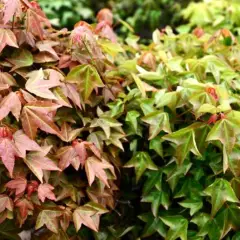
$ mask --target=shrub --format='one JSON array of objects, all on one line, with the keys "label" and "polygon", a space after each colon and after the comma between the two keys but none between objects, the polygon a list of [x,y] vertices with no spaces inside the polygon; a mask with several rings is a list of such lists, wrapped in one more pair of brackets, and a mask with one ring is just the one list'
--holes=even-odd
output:
[{"label": "shrub", "polygon": [[0,131],[1,180],[0,209],[0,239],[19,239],[17,233],[23,229],[28,229],[35,226],[35,237],[49,237],[46,239],[68,239],[67,229],[71,237],[84,225],[93,230],[98,231],[100,215],[115,207],[115,193],[118,188],[115,181],[118,175],[119,161],[118,153],[125,136],[120,123],[106,112],[108,102],[115,98],[116,94],[121,90],[120,79],[112,77],[111,73],[116,68],[112,59],[118,51],[123,51],[119,45],[101,37],[107,32],[112,40],[116,41],[109,19],[99,18],[99,23],[97,31],[99,35],[97,40],[93,27],[84,22],[79,22],[71,33],[66,30],[54,30],[37,3],[25,1],[6,1],[0,16],[1,25],[0,34],[0,83],[1,89],[0,118],[1,122]]}]

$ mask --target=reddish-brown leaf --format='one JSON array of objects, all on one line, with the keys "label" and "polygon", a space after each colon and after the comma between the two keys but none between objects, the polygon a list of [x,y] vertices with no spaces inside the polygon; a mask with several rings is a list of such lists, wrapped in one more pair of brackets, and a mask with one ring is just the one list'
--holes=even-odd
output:
[{"label": "reddish-brown leaf", "polygon": [[60,171],[62,171],[57,167],[56,163],[46,156],[50,148],[48,148],[44,153],[44,150],[40,152],[32,152],[28,153],[26,159],[25,157],[24,161],[27,165],[29,168],[41,182],[42,184],[43,180],[43,170]]},{"label": "reddish-brown leaf", "polygon": [[21,177],[17,178],[8,182],[5,186],[10,189],[14,190],[15,191],[15,195],[17,196],[21,195],[25,192],[27,185],[27,180],[24,178],[19,178]]},{"label": "reddish-brown leaf", "polygon": [[40,184],[38,188],[38,197],[43,203],[47,197],[48,199],[56,201],[56,199],[55,194],[51,191],[55,189],[54,188],[52,185],[45,183],[44,184]]},{"label": "reddish-brown leaf", "polygon": [[0,104],[0,120],[2,120],[4,118],[11,112],[18,121],[20,115],[21,109],[21,101],[20,101],[16,92],[11,92],[4,98],[2,100]]},{"label": "reddish-brown leaf", "polygon": [[37,101],[35,102],[31,102],[25,105],[22,112],[21,119],[24,132],[32,139],[35,139],[37,131],[38,127],[39,128],[43,131],[53,134],[58,135],[60,134],[60,131],[56,124],[54,123],[53,119],[49,114],[53,113],[61,106],[48,101]]},{"label": "reddish-brown leaf", "polygon": [[56,52],[53,48],[54,47],[60,44],[59,43],[59,42],[52,41],[48,40],[43,40],[45,41],[40,41],[36,43],[36,47],[38,48],[40,52],[47,52],[51,54],[55,59],[55,60],[59,60],[58,54]]},{"label": "reddish-brown leaf", "polygon": [[112,165],[106,161],[101,161],[96,158],[97,157],[92,156],[87,159],[85,165],[85,169],[87,176],[90,187],[91,186],[95,179],[95,177],[99,178],[105,185],[109,187],[107,174],[106,173],[104,169],[109,169],[114,175],[114,169]]},{"label": "reddish-brown leaf", "polygon": [[33,210],[34,208],[33,204],[31,203],[33,202],[31,202],[25,198],[20,198],[22,199],[17,200],[15,204],[15,206],[19,208],[20,213],[21,217],[25,220],[27,218],[29,211]]},{"label": "reddish-brown leaf", "polygon": [[7,138],[0,138],[0,155],[3,163],[8,170],[11,177],[12,177],[13,173],[13,171],[15,163],[15,157],[19,156],[19,154],[16,148],[16,147],[11,139]]}]

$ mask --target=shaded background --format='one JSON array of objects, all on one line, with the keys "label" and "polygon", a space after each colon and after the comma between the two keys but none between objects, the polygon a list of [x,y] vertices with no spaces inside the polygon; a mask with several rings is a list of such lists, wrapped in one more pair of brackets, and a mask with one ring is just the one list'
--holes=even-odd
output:
[{"label": "shaded background", "polygon": [[240,0],[198,0],[193,1],[189,0],[56,0],[52,1],[46,0],[38,0],[47,15],[52,21],[53,25],[60,28],[65,27],[71,29],[75,22],[82,20],[92,23],[95,22],[96,13],[102,8],[109,8],[113,11],[116,25],[115,30],[119,34],[126,35],[129,30],[118,21],[121,19],[131,25],[134,29],[136,34],[144,38],[151,38],[151,32],[157,28],[162,28],[168,25],[172,26],[176,30],[186,32],[197,26],[200,26],[206,28],[217,29],[225,27],[232,29],[234,28],[237,33],[240,25]]}]

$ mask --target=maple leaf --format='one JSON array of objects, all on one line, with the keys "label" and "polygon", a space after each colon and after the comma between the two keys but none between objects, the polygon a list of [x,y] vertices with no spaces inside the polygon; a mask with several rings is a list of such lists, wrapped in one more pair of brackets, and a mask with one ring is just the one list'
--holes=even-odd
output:
[{"label": "maple leaf", "polygon": [[40,146],[34,141],[29,138],[22,130],[19,130],[13,134],[13,137],[15,145],[17,148],[20,154],[21,154],[20,157],[25,158],[26,156],[26,151],[40,151],[42,150]]},{"label": "maple leaf", "polygon": [[32,102],[28,103],[24,106],[22,111],[21,120],[24,132],[32,139],[36,139],[35,138],[37,131],[39,127],[41,130],[52,134],[59,135],[60,133],[59,129],[52,119],[53,118],[48,115],[53,112],[61,106],[48,101],[34,101],[36,102]]},{"label": "maple leaf", "polygon": [[31,32],[34,36],[38,36],[41,40],[43,40],[44,32],[44,30],[41,24],[44,23],[46,26],[51,27],[51,25],[48,19],[43,15],[42,11],[36,11],[35,9],[31,8],[30,7],[27,11],[27,18],[26,16],[27,22],[27,31]]},{"label": "maple leaf", "polygon": [[0,155],[3,163],[8,170],[11,177],[12,177],[14,167],[15,163],[15,157],[18,157],[19,155],[19,154],[12,140],[6,137],[2,138],[0,138]]},{"label": "maple leaf", "polygon": [[60,171],[61,171],[53,161],[47,157],[46,156],[50,148],[48,148],[45,152],[41,151],[42,152],[32,152],[28,153],[24,161],[29,168],[35,175],[40,181],[42,184],[43,180],[43,170]]},{"label": "maple leaf", "polygon": [[78,107],[80,108],[78,109],[82,109],[80,95],[75,84],[74,84],[66,83],[68,84],[64,84],[63,83],[62,88],[66,96]]},{"label": "maple leaf", "polygon": [[90,96],[94,88],[100,87],[104,87],[104,85],[95,67],[91,65],[87,64],[82,64],[84,65],[77,66],[71,69],[71,70],[67,76],[66,79],[67,82],[77,84],[78,88],[82,93],[84,101],[86,101]]},{"label": "maple leaf", "polygon": [[0,70],[0,90],[8,89],[11,86],[17,86],[16,80],[13,77],[13,76],[6,72],[1,72]]},{"label": "maple leaf", "polygon": [[46,183],[42,184],[40,184],[38,188],[38,197],[43,203],[47,197],[49,199],[51,200],[55,200],[54,201],[56,200],[55,194],[51,191],[55,188],[51,185]]},{"label": "maple leaf", "polygon": [[48,40],[43,40],[45,41],[40,41],[36,43],[36,47],[38,48],[40,52],[47,52],[51,54],[56,60],[59,60],[59,58],[56,52],[53,48],[54,47],[60,44],[59,43],[59,42],[52,41]]},{"label": "maple leaf", "polygon": [[7,61],[14,65],[11,70],[11,71],[15,71],[17,69],[30,66],[33,64],[33,57],[30,51],[29,51],[25,49],[16,49],[13,53],[10,58],[6,59],[9,60]]},{"label": "maple leaf", "polygon": [[64,122],[61,127],[61,136],[63,141],[70,142],[74,140],[80,133],[82,129],[83,128],[72,129],[70,125],[66,122]]},{"label": "maple leaf", "polygon": [[91,202],[87,204],[86,204],[83,206],[76,208],[73,214],[73,221],[77,232],[80,229],[82,224],[93,230],[97,232],[99,227],[99,215],[109,212],[99,204]]},{"label": "maple leaf", "polygon": [[111,164],[104,160],[102,161],[99,160],[94,156],[87,158],[85,165],[85,169],[87,176],[90,187],[91,186],[95,179],[95,177],[99,178],[106,186],[110,187],[107,180],[108,178],[106,173],[104,169],[109,169],[115,177],[115,174],[113,166]]},{"label": "maple leaf", "polygon": [[1,29],[0,27],[0,53],[1,53],[3,49],[4,49],[6,45],[18,48],[16,37],[12,31],[8,29],[3,29],[3,28]]},{"label": "maple leaf", "polygon": [[8,182],[5,186],[10,189],[15,190],[15,195],[17,196],[21,195],[25,192],[27,185],[27,180],[25,178],[21,178],[19,177],[15,179]]},{"label": "maple leaf", "polygon": [[20,220],[21,226],[24,223],[29,213],[33,210],[34,210],[34,206],[33,206],[32,202],[31,202],[25,198],[20,198],[22,199],[18,199],[15,203],[15,206],[19,208],[21,218]]},{"label": "maple leaf", "polygon": [[57,157],[60,158],[59,167],[63,170],[69,166],[71,163],[75,169],[78,170],[81,164],[83,167],[88,156],[87,148],[89,150],[96,156],[100,159],[101,159],[101,154],[99,150],[93,143],[84,141],[80,142],[79,143],[76,139],[71,146],[62,147],[58,152]]},{"label": "maple leaf", "polygon": [[50,76],[49,80],[44,80],[45,77],[42,69],[41,69],[34,71],[30,72],[27,76],[28,80],[25,85],[27,90],[37,96],[48,99],[52,99],[56,100],[57,99],[55,96],[49,89],[55,87],[59,86],[60,84],[59,80],[55,77],[50,78],[52,77],[51,73]]},{"label": "maple leaf", "polygon": [[13,204],[12,199],[8,197],[8,196],[4,194],[0,194],[0,213],[1,213],[6,209],[10,210],[8,211],[13,211]]},{"label": "maple leaf", "polygon": [[17,94],[15,93],[17,92],[12,92],[7,95],[7,96],[3,98],[0,104],[0,120],[1,120],[7,116],[11,111],[12,113],[17,120],[19,119],[21,108],[21,103]]},{"label": "maple leaf", "polygon": [[19,8],[19,2],[20,4],[19,0],[4,0],[4,15],[3,20],[4,24],[8,23]]},{"label": "maple leaf", "polygon": [[58,218],[62,215],[62,211],[52,210],[42,210],[38,216],[36,223],[36,227],[35,225],[36,230],[40,228],[45,225],[49,230],[53,232],[58,233],[59,225]]}]

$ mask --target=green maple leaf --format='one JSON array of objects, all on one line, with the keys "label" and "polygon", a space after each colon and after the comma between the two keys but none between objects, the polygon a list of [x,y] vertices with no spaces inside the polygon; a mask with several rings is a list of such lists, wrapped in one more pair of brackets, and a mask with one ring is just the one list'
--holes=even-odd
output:
[{"label": "green maple leaf", "polygon": [[234,192],[230,184],[227,180],[221,179],[216,179],[214,183],[213,183],[204,190],[204,193],[209,196],[211,197],[211,202],[212,206],[211,215],[214,216],[215,216],[218,211],[223,205],[226,201],[233,202],[239,202],[239,201]]},{"label": "green maple leaf", "polygon": [[152,214],[153,213],[147,212],[149,213],[145,213],[139,216],[138,217],[138,218],[146,223],[146,224],[144,227],[142,234],[142,238],[148,237],[152,235],[157,232],[159,233],[159,235],[165,238],[166,236],[167,231],[166,227],[163,223],[161,219],[158,217],[155,218]]},{"label": "green maple leaf", "polygon": [[157,170],[158,170],[158,168],[153,162],[151,159],[151,158],[147,152],[139,152],[133,156],[131,160],[124,165],[125,168],[130,168],[135,167],[136,177],[137,183],[141,177],[146,170],[146,169]]},{"label": "green maple leaf", "polygon": [[198,123],[193,123],[193,124],[185,128],[183,128],[177,131],[167,135],[162,138],[165,140],[167,140],[172,142],[176,144],[177,145],[176,150],[176,159],[178,164],[181,165],[189,152],[191,151],[193,153],[198,156],[201,156],[201,154],[198,149],[196,142],[195,135],[195,129],[200,128],[204,126],[202,123],[196,122]]},{"label": "green maple leaf", "polygon": [[147,171],[145,175],[147,176],[147,179],[144,184],[143,189],[143,195],[147,195],[155,186],[156,188],[156,189],[160,191],[162,189],[161,184],[162,186],[162,177],[163,175],[161,170],[157,170],[159,171]]},{"label": "green maple leaf", "polygon": [[192,216],[197,212],[203,207],[203,201],[202,203],[201,199],[187,199],[179,203],[182,207],[187,208],[191,209],[190,210],[190,215]]},{"label": "green maple leaf", "polygon": [[142,200],[140,201],[144,202],[148,202],[152,204],[151,205],[152,212],[155,217],[158,215],[158,211],[161,204],[166,210],[167,210],[170,204],[169,196],[168,195],[166,192],[162,191],[160,191],[156,190],[151,192],[147,195],[143,196]]},{"label": "green maple leaf", "polygon": [[149,132],[149,139],[152,139],[158,135],[162,130],[168,133],[171,133],[171,129],[170,127],[168,114],[164,112],[159,111],[155,111],[143,117],[142,120],[150,125]]},{"label": "green maple leaf", "polygon": [[182,240],[187,240],[187,235],[188,223],[187,219],[183,218],[182,216],[176,215],[174,216],[164,217],[160,217],[164,224],[165,224],[170,227],[170,228],[165,239],[168,240],[174,240],[179,238]]},{"label": "green maple leaf", "polygon": [[72,68],[68,75],[67,74],[66,81],[68,82],[77,84],[78,87],[82,94],[84,101],[88,100],[94,88],[100,87],[104,87],[104,85],[95,67],[91,65],[87,64],[82,64],[84,65],[75,66],[77,67]]}]

